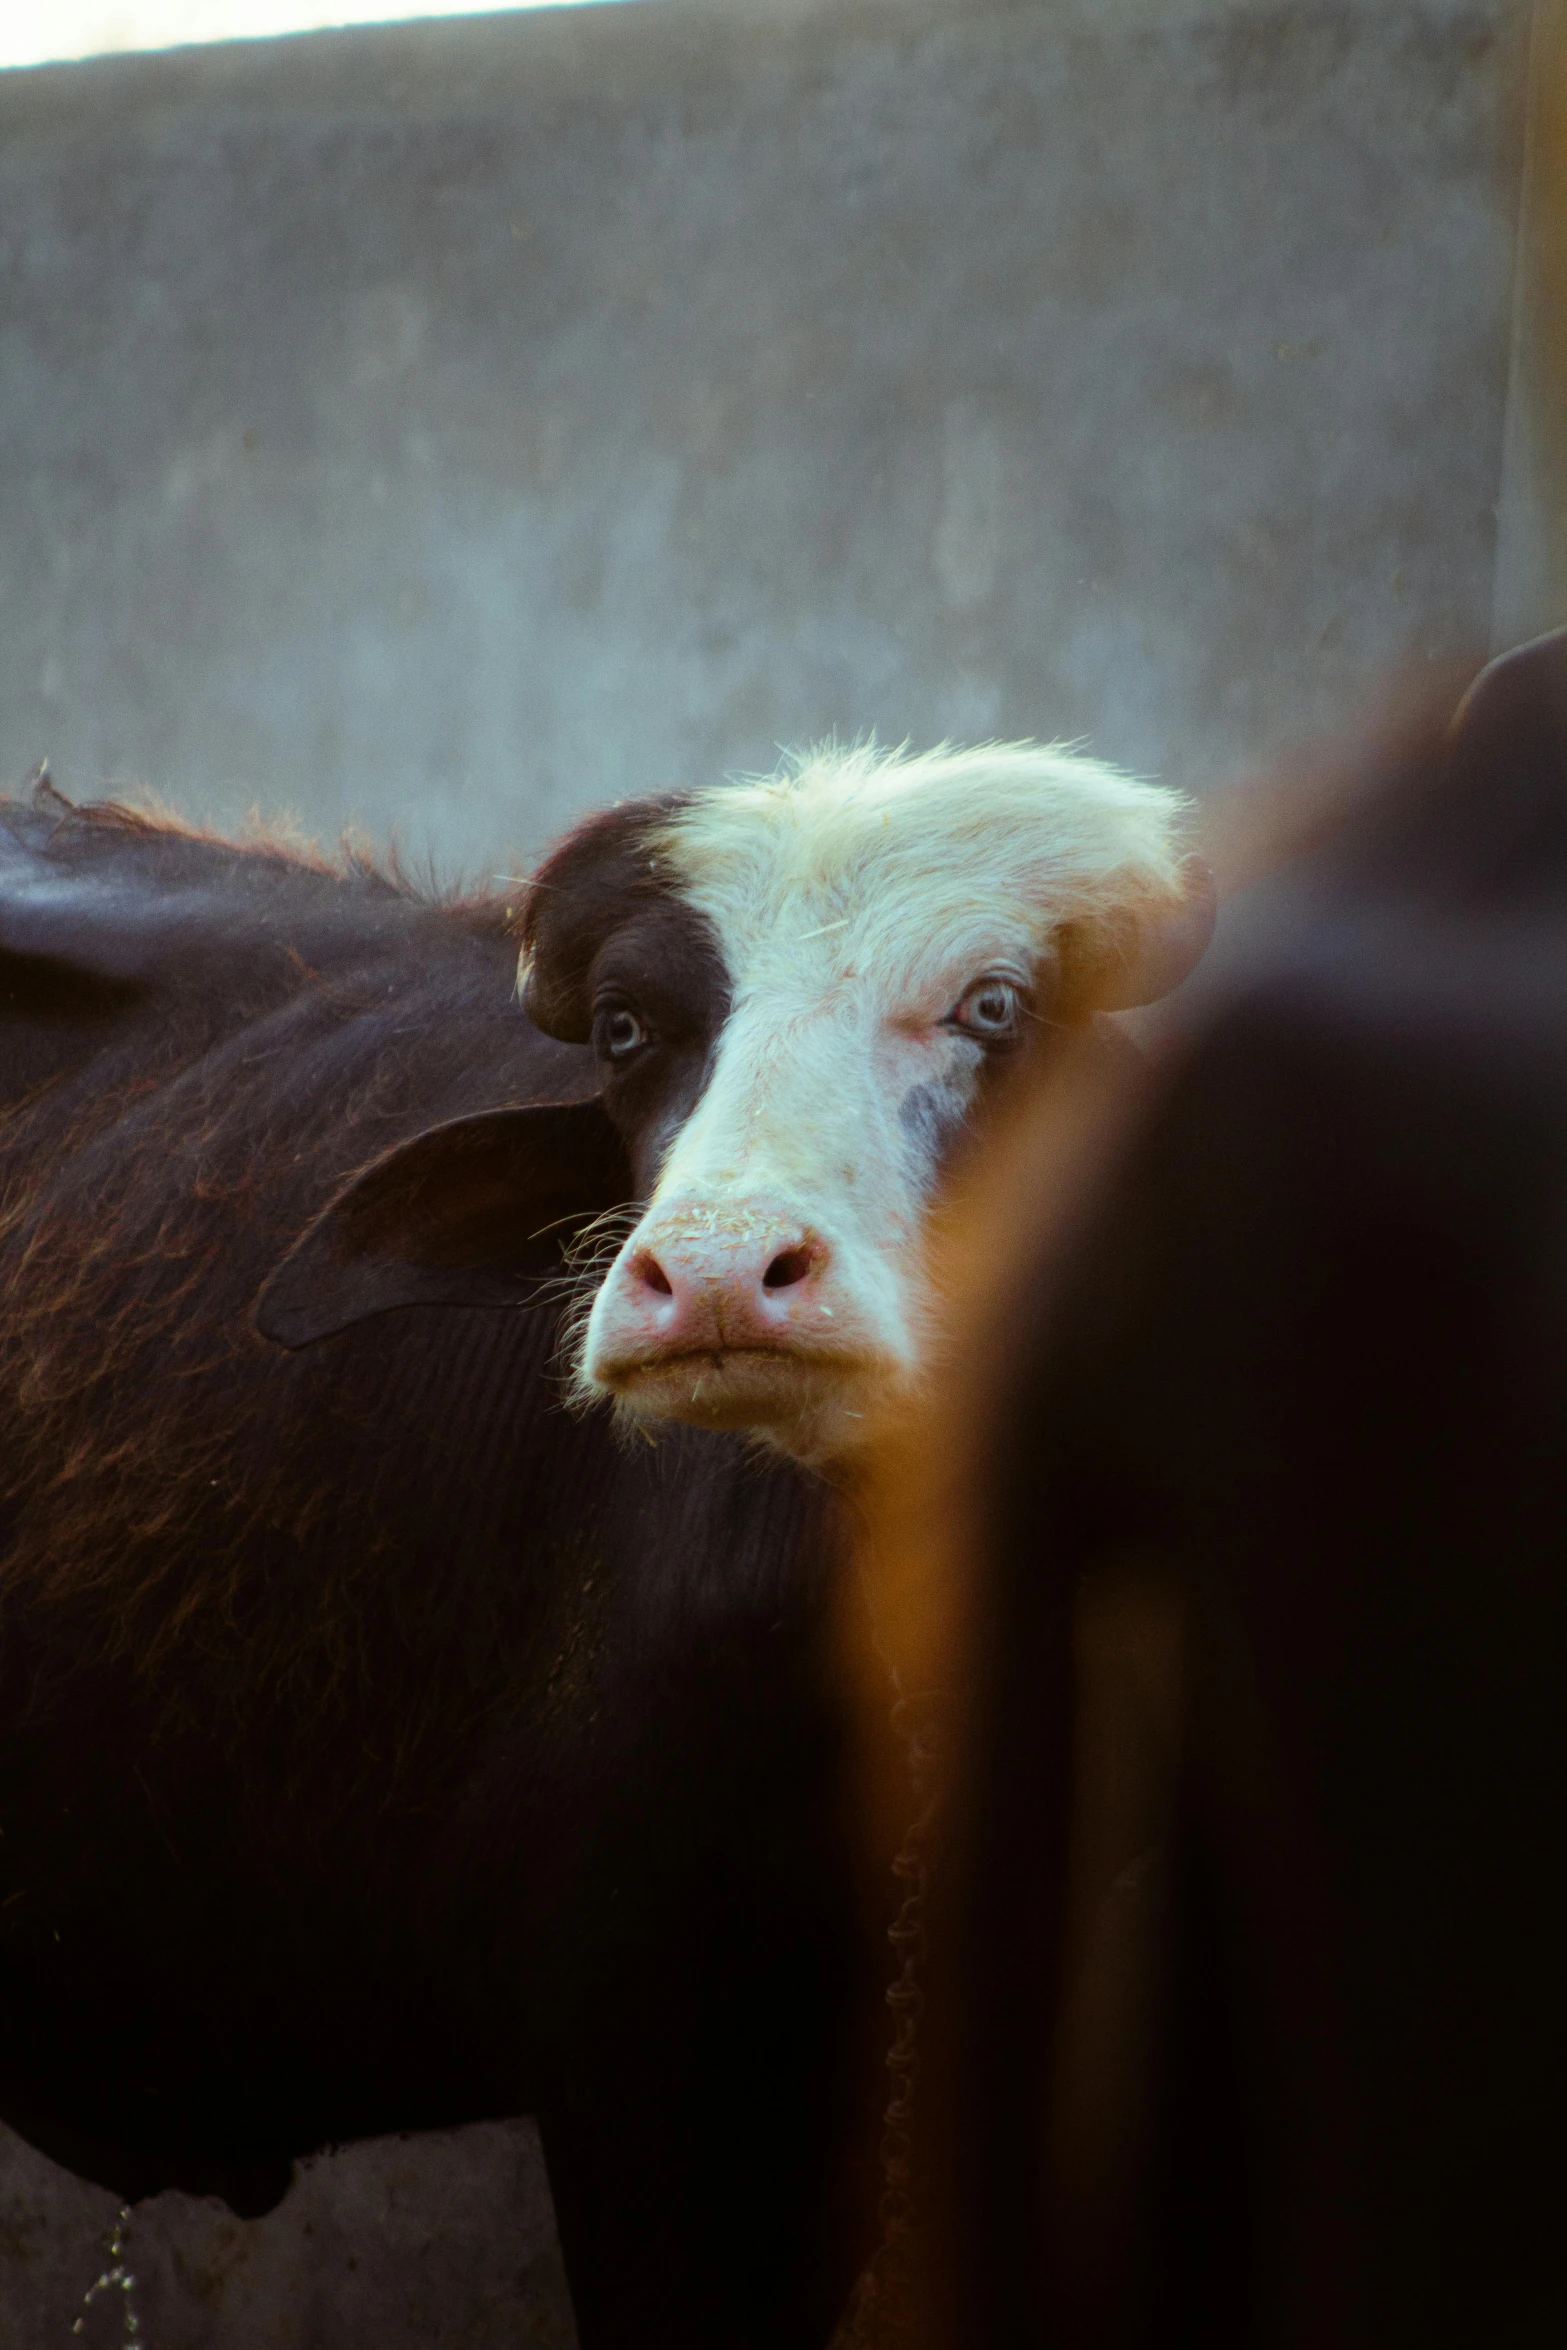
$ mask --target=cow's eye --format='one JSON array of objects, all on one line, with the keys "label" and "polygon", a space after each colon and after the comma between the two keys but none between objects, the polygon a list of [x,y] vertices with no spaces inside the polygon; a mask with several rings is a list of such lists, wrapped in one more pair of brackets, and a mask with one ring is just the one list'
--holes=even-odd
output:
[{"label": "cow's eye", "polygon": [[991,974],[972,982],[944,1023],[987,1045],[1002,1045],[1015,1041],[1021,1032],[1024,1013],[1024,993],[1015,981]]},{"label": "cow's eye", "polygon": [[612,1062],[622,1062],[638,1051],[647,1041],[647,1030],[636,1014],[624,1007],[606,1009],[599,1015],[596,1041],[600,1054]]}]

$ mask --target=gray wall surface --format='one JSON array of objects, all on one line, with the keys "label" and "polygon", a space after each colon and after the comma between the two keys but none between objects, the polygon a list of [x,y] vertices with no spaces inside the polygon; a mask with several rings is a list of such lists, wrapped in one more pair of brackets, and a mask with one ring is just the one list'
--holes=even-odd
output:
[{"label": "gray wall surface", "polygon": [[[778,743],[874,729],[884,737],[1089,736],[1102,754],[1201,790],[1305,732],[1342,723],[1386,667],[1484,646],[1493,625],[1499,499],[1512,519],[1505,625],[1542,620],[1528,417],[1505,433],[1523,118],[1524,0],[838,0],[644,0],[642,5],[339,35],[0,76],[0,779],[14,787],[41,754],[73,794],[152,788],[198,817],[290,808],[327,835],[352,818],[466,871],[504,869],[593,802],[773,764]],[[247,2228],[181,2196],[158,2199],[132,2242],[155,2350],[558,2343],[569,2325],[534,2136],[522,2126],[352,2151],[309,2166],[276,2216]],[[0,2341],[23,2350],[67,2341],[114,2207],[0,2133]],[[118,2339],[100,2301],[84,2339]]]},{"label": "gray wall surface", "polygon": [[41,754],[74,794],[151,787],[194,816],[290,807],[328,834],[351,817],[472,871],[526,856],[585,805],[774,763],[777,746],[826,734],[1089,736],[1102,754],[1197,789],[1346,714],[1388,664],[1485,642],[1490,626],[1521,122],[1522,0],[831,0],[644,0],[644,4],[345,34],[0,75],[0,778],[14,785]]}]

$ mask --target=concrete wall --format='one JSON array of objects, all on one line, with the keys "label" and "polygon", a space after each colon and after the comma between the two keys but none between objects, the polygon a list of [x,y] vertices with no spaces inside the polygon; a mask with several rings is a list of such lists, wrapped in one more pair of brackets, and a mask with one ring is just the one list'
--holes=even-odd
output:
[{"label": "concrete wall", "polygon": [[644,4],[337,35],[0,77],[0,775],[14,783],[44,753],[72,792],[150,786],[197,815],[290,804],[328,831],[352,816],[477,870],[527,853],[585,804],[773,762],[778,742],[874,728],[884,736],[1088,735],[1105,755],[1197,787],[1346,712],[1388,663],[1486,639],[1490,622],[1521,112],[1522,0],[830,0],[642,0]]},{"label": "concrete wall", "polygon": [[[1521,167],[1523,0],[856,0],[644,0],[640,6],[349,35],[0,76],[0,776],[14,784],[41,754],[74,793],[151,785],[196,815],[290,805],[328,833],[352,815],[479,872],[528,854],[574,810],[615,795],[772,763],[777,742],[875,728],[885,736],[1088,735],[1105,754],[1198,788],[1347,713],[1386,665],[1486,643],[1504,502],[1504,627],[1537,625],[1567,574],[1540,550],[1541,364],[1526,321],[1503,497],[1514,227]],[[556,2344],[569,2326],[533,2135],[520,2127],[351,2152],[310,2167],[277,2215],[248,2229],[182,2197],[160,2198],[132,2240],[157,2350],[247,2350],[250,2343]],[[0,2340],[26,2350],[66,2340],[114,2208],[0,2134]],[[100,2303],[85,2339],[117,2338]]]},{"label": "concrete wall", "polygon": [[1567,0],[1536,0],[1528,76],[1529,96],[1524,185],[1520,209],[1511,372],[1499,515],[1493,642],[1499,649],[1567,621]]}]

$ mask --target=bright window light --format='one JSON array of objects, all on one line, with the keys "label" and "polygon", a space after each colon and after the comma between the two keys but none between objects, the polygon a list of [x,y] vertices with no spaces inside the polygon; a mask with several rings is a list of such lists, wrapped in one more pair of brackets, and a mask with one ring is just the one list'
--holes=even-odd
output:
[{"label": "bright window light", "polygon": [[0,0],[0,68],[78,59],[101,54],[264,37],[354,25],[496,13],[528,6],[594,5],[594,0]]}]

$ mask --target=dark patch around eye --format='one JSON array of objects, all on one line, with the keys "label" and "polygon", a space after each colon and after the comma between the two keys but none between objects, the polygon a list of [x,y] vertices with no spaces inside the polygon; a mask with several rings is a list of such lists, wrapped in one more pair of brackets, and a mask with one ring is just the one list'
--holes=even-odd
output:
[{"label": "dark patch around eye", "polygon": [[[588,818],[555,847],[530,883],[524,901],[519,933],[528,965],[523,1007],[538,1027],[564,1041],[586,1043],[590,1035],[596,959],[618,932],[664,907],[678,905],[667,876],[648,845],[651,836],[684,802],[686,795],[672,794],[625,804]],[[701,920],[690,908],[681,909],[693,923]]]},{"label": "dark patch around eye", "polygon": [[[719,1035],[730,1013],[731,983],[714,930],[706,918],[670,892],[644,902],[598,950],[589,977],[605,1109],[623,1137],[632,1160],[639,1198],[650,1193],[669,1148],[705,1090]],[[627,1013],[640,1024],[646,1041],[618,1056],[610,1049],[608,1018],[615,1013]]]},{"label": "dark patch around eye", "polygon": [[681,1047],[699,1041],[705,1046],[727,1020],[732,988],[715,933],[706,918],[671,894],[641,906],[602,943],[590,969],[589,984],[597,1029],[613,1013],[628,1012],[641,1026],[649,1039],[662,1046]]}]

